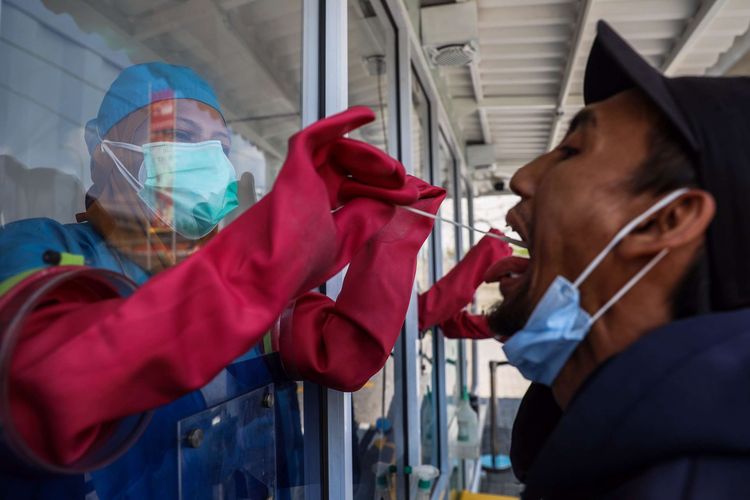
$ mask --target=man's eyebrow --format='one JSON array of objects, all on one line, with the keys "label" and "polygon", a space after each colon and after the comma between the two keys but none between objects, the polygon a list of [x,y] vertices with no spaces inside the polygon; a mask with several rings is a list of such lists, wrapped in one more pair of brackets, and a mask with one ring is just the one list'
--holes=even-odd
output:
[{"label": "man's eyebrow", "polygon": [[568,130],[564,136],[567,137],[581,127],[596,127],[597,123],[596,115],[593,110],[588,108],[584,108],[576,114],[574,118],[571,121]]}]

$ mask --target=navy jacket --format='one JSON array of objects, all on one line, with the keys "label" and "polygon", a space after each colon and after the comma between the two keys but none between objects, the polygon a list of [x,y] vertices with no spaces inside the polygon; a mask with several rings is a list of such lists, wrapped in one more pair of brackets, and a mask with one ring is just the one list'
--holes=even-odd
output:
[{"label": "navy jacket", "polygon": [[564,413],[559,410],[548,388],[534,384],[525,396],[514,425],[511,455],[516,475],[526,484],[525,499],[660,499],[731,499],[750,498],[750,309],[712,314],[674,322],[650,333],[602,366],[588,379]]}]

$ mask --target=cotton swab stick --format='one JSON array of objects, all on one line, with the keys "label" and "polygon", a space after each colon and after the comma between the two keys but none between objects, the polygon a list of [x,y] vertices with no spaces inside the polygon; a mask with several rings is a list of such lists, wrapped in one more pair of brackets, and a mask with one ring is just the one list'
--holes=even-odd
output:
[{"label": "cotton swab stick", "polygon": [[528,245],[523,241],[505,236],[501,236],[491,232],[478,229],[474,227],[451,220],[442,218],[427,212],[407,206],[400,205],[399,207],[410,212],[442,222],[446,222],[455,226],[471,230],[479,233],[484,234],[521,248],[527,249]]}]

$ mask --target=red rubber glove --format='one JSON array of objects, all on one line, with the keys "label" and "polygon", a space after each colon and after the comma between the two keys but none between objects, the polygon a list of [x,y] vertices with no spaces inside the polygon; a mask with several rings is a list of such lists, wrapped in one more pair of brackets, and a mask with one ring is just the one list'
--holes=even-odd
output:
[{"label": "red rubber glove", "polygon": [[480,314],[472,314],[464,309],[449,319],[442,322],[439,325],[443,334],[446,338],[459,339],[472,339],[477,340],[494,338],[495,334],[490,330],[487,318],[487,316]]},{"label": "red rubber glove", "polygon": [[[290,301],[337,273],[367,241],[371,250],[373,237],[398,213],[391,203],[417,200],[416,185],[404,185],[405,173],[400,163],[368,146],[341,136],[375,117],[367,108],[355,108],[307,127],[290,139],[288,157],[271,192],[223,230],[203,248],[182,263],[155,276],[130,297],[105,300],[92,304],[63,300],[32,313],[12,361],[11,408],[15,424],[32,449],[58,464],[69,464],[79,459],[108,435],[112,423],[124,417],[158,407],[206,384],[223,368],[258,342]],[[331,209],[339,207],[342,199],[350,200],[332,214]],[[352,191],[362,195],[352,200]]]},{"label": "red rubber glove", "polygon": [[[484,236],[464,257],[460,262],[426,292],[419,295],[419,327],[421,331],[454,318],[460,313],[462,308],[471,302],[478,287],[483,281],[484,275],[488,268],[494,263],[511,255],[512,251],[510,245],[496,238]],[[466,324],[466,319],[454,321],[454,326]],[[498,230],[492,228],[491,233],[502,235]],[[475,338],[469,334],[469,338]]]},{"label": "red rubber glove", "polygon": [[[336,301],[317,293],[308,293],[297,299],[286,327],[283,319],[279,342],[282,361],[286,370],[300,377],[343,391],[355,391],[364,385],[385,363],[401,331],[412,293],[418,252],[432,229],[434,220],[399,209],[391,222],[373,237],[355,255],[347,271],[341,291]],[[406,186],[415,186],[419,191],[419,200],[410,206],[435,214],[445,196],[445,190],[430,185],[409,175]]]}]

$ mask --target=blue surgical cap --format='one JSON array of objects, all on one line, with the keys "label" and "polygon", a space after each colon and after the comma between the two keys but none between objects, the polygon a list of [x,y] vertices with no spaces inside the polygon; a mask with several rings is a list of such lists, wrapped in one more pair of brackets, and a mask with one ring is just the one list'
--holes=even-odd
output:
[{"label": "blue surgical cap", "polygon": [[90,152],[99,144],[100,138],[105,136],[113,126],[134,111],[157,101],[169,99],[192,99],[203,103],[222,113],[218,100],[211,86],[201,77],[189,67],[173,65],[161,62],[150,62],[129,67],[122,71],[112,84],[103,99],[96,118],[87,123],[85,138]]}]

